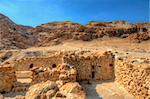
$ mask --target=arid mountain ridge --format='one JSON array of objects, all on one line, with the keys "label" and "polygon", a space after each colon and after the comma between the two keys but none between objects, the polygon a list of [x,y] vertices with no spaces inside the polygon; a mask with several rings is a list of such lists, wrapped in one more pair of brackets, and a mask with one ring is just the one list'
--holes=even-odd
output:
[{"label": "arid mountain ridge", "polygon": [[6,15],[0,14],[0,50],[7,49],[23,49],[35,46],[47,46],[56,45],[62,43],[67,40],[75,40],[90,41],[94,39],[106,37],[117,37],[126,39],[132,42],[140,43],[141,42],[150,39],[149,31],[150,25],[150,23],[129,23],[125,21],[120,21],[122,20],[111,22],[98,22],[92,21],[85,25],[83,25],[69,21],[59,22],[51,22],[43,24],[40,25],[35,27],[35,28],[28,26],[19,25],[10,20]]}]

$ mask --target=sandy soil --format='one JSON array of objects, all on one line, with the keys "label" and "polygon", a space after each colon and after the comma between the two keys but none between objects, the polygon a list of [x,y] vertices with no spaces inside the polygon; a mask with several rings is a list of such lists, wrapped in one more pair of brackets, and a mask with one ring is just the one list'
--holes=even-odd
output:
[{"label": "sandy soil", "polygon": [[134,99],[134,97],[126,91],[123,87],[119,86],[116,82],[110,81],[104,81],[106,82],[102,81],[104,82],[100,81],[90,81],[90,83],[88,83],[85,81],[83,82],[81,82],[81,84],[86,92],[88,99]]}]

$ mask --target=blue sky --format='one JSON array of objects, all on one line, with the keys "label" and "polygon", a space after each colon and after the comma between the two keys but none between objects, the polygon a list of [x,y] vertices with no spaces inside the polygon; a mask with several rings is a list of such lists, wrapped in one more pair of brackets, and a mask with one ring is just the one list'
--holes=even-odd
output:
[{"label": "blue sky", "polygon": [[149,0],[0,0],[0,13],[2,13],[9,17],[15,22],[19,24],[34,26],[36,26],[40,24],[52,21],[61,21],[68,20],[81,23],[81,24],[85,24],[89,21],[105,21],[122,20],[126,20],[130,22],[145,22],[149,21],[149,14],[148,16],[149,8]]}]

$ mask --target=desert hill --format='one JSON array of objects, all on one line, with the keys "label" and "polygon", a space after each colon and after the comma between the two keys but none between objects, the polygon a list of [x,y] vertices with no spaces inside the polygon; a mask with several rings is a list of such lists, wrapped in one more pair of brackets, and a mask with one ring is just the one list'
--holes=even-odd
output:
[{"label": "desert hill", "polygon": [[149,40],[149,30],[150,24],[148,23],[129,23],[125,21],[121,21],[107,22],[98,22],[92,21],[85,25],[83,25],[69,21],[59,22],[51,22],[39,25],[34,28],[27,26],[19,25],[15,23],[6,16],[2,14],[0,14],[0,39],[1,37],[0,44],[0,49],[23,49],[35,46],[42,46],[42,47],[46,46],[57,45],[67,40],[75,40],[90,41],[99,38],[108,37],[112,37],[125,38],[130,41],[135,42],[141,42],[145,40]]},{"label": "desert hill", "polygon": [[21,49],[29,47],[29,46],[33,46],[34,42],[35,42],[35,38],[28,32],[27,31],[27,30],[32,28],[32,27],[20,25],[15,24],[14,22],[7,17],[1,14],[0,15],[0,39],[1,37],[0,42],[0,49],[16,49],[20,48],[18,49],[22,48]]}]

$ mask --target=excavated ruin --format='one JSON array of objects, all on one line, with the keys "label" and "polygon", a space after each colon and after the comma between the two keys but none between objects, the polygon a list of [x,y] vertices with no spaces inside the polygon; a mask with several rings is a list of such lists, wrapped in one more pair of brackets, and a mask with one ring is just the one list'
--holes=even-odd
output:
[{"label": "excavated ruin", "polygon": [[[89,50],[74,50],[68,51],[62,50],[64,51],[52,51],[46,56],[42,56],[40,55],[35,57],[34,54],[31,56],[29,55],[9,62],[9,61],[5,62],[4,64],[0,66],[0,87],[0,92],[3,94],[11,92],[24,92],[27,94],[23,96],[16,96],[16,99],[54,99],[58,98],[75,99],[87,99],[85,91],[79,84],[82,81],[106,81],[111,80],[117,83],[125,88],[128,92],[134,96],[139,99],[148,99],[149,95],[150,69],[149,60],[143,61],[139,65],[140,60],[135,60],[120,58],[115,58],[115,55],[111,51]],[[20,81],[26,80],[24,83]]]},{"label": "excavated ruin", "polygon": [[[25,26],[16,24],[4,15],[0,14],[0,99],[95,99],[99,98],[110,99],[150,99],[150,53],[149,49],[150,33],[150,23],[130,23],[121,20],[117,21],[109,22],[98,22],[92,21],[85,25],[83,25],[69,21],[57,22],[51,22],[47,23],[34,27]],[[72,43],[68,42],[71,41]]]}]

